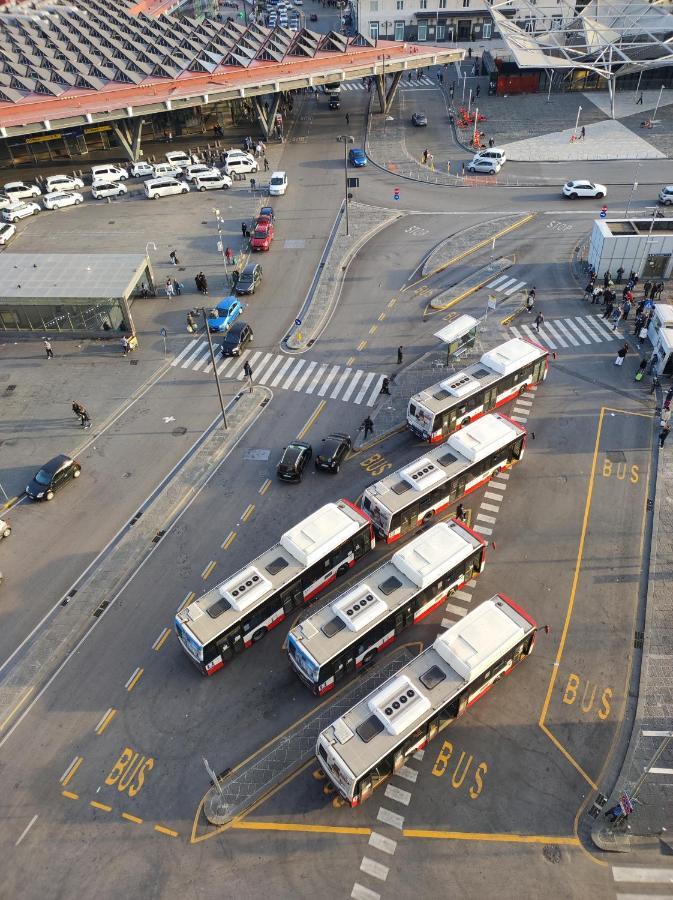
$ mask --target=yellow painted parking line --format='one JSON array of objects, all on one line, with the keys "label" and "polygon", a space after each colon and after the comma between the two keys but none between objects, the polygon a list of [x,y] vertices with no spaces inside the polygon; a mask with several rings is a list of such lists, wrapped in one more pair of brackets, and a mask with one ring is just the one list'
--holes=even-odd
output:
[{"label": "yellow painted parking line", "polygon": [[170,632],[170,628],[164,628],[160,635],[152,646],[153,651],[159,651],[165,642]]},{"label": "yellow painted parking line", "polygon": [[366,347],[368,342],[366,340],[362,340],[356,349],[359,352],[363,351]]},{"label": "yellow painted parking line", "polygon": [[0,724],[0,731],[2,731],[8,724],[14,716],[25,703],[34,691],[35,689],[34,687],[30,687],[26,692],[21,699],[16,705],[10,712],[6,719]]},{"label": "yellow painted parking line", "polygon": [[116,709],[110,707],[107,711],[99,721],[94,730],[96,735],[101,735],[105,730],[112,720],[116,714]]},{"label": "yellow painted parking line", "polygon": [[352,365],[355,360],[355,358],[356,357],[352,356],[346,361],[346,365],[347,367]]},{"label": "yellow painted parking line", "polygon": [[144,820],[140,818],[124,812],[120,815],[125,819],[136,824],[142,824]]},{"label": "yellow painted parking line", "polygon": [[386,313],[384,312],[379,315],[378,320],[380,322],[386,319]]},{"label": "yellow painted parking line", "polygon": [[217,561],[211,561],[206,567],[202,573],[201,576],[203,580],[206,580],[210,575],[217,564]]},{"label": "yellow painted parking line", "polygon": [[144,669],[139,667],[135,671],[125,686],[128,693],[130,693],[134,688],[143,674]]},{"label": "yellow painted parking line", "polygon": [[236,537],[238,533],[235,531],[231,531],[221,546],[221,549],[227,550]]},{"label": "yellow painted parking line", "polygon": [[468,833],[419,829],[403,829],[402,833],[404,837],[431,839],[463,841],[510,843],[529,844],[555,844],[569,846],[579,846],[580,842],[578,838],[570,836],[531,835],[479,833]]},{"label": "yellow painted parking line", "polygon": [[371,835],[371,829],[366,827],[307,825],[292,823],[251,821],[244,820],[232,823],[232,829],[241,830],[278,831],[308,833],[359,835],[367,836]]},{"label": "yellow painted parking line", "polygon": [[397,301],[397,298],[392,298],[389,302],[387,308],[389,308],[389,309],[394,307]]},{"label": "yellow painted parking line", "polygon": [[259,490],[258,493],[263,496],[267,491],[271,485],[272,484],[272,480],[271,479],[267,479],[262,485]]},{"label": "yellow painted parking line", "polygon": [[326,400],[321,400],[316,409],[309,418],[307,422],[298,435],[297,439],[301,440],[306,434],[312,426],[325,407],[326,405]]},{"label": "yellow painted parking line", "polygon": [[68,799],[77,800],[79,799],[79,795],[76,794],[70,791],[64,790],[63,792],[62,790],[62,795]]},{"label": "yellow painted parking line", "polygon": [[178,832],[163,826],[159,825],[155,825],[154,830],[162,834],[173,837],[179,837]]},{"label": "yellow painted parking line", "polygon": [[61,779],[61,783],[63,787],[66,787],[73,777],[83,761],[83,757],[75,757],[72,764]]},{"label": "yellow painted parking line", "polygon": [[241,517],[243,522],[247,522],[255,508],[255,504],[249,504],[245,511]]},{"label": "yellow painted parking line", "polygon": [[184,600],[180,606],[178,611],[181,611],[195,599],[196,593],[192,591],[187,594]]},{"label": "yellow painted parking line", "polygon": [[108,805],[100,803],[101,802],[90,800],[90,806],[99,810],[107,812],[112,812],[112,807]]},{"label": "yellow painted parking line", "polygon": [[369,334],[371,335],[375,334],[378,329],[378,325],[372,325],[369,330]]}]

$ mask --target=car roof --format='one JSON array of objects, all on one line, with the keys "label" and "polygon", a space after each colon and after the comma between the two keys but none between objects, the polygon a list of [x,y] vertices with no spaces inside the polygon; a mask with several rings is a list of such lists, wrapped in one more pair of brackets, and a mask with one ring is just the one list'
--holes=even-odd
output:
[{"label": "car roof", "polygon": [[41,469],[54,473],[58,471],[67,465],[72,464],[75,460],[64,454],[60,454],[48,461]]},{"label": "car roof", "polygon": [[276,177],[280,177],[285,178],[286,176],[286,172],[284,171],[274,171],[271,176],[272,179]]},{"label": "car roof", "polygon": [[251,275],[255,269],[259,267],[259,263],[248,263],[243,270],[242,275]]},{"label": "car roof", "polygon": [[224,339],[226,341],[230,341],[233,337],[237,337],[248,327],[247,323],[238,319],[232,326],[227,334]]},{"label": "car roof", "polygon": [[228,309],[235,305],[241,303],[236,296],[229,295],[218,302],[216,308],[219,309]]}]

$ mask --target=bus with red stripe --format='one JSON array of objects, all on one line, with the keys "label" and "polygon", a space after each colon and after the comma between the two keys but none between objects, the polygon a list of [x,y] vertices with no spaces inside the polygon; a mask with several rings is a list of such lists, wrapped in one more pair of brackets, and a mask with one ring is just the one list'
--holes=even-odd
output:
[{"label": "bus with red stripe", "polygon": [[451,520],[436,525],[401,548],[386,562],[344,593],[309,616],[290,631],[288,641],[289,661],[304,684],[317,695],[323,695],[351,673],[373,662],[377,654],[390,644],[405,630],[428,615],[450,594],[481,572],[485,564],[485,540],[459,521]]},{"label": "bus with red stripe", "polygon": [[295,610],[303,607],[375,547],[375,536],[371,521],[357,506],[344,499],[324,506],[284,533],[277,544],[177,613],[175,619],[175,630],[181,646],[198,669],[205,675],[212,675],[237,654],[254,644]]},{"label": "bus with red stripe", "polygon": [[400,770],[414,753],[421,749],[437,734],[458,718],[499,680],[532,652],[538,626],[527,613],[503,594],[496,594],[439,635],[430,647],[417,656],[383,684],[342,715],[320,733],[316,746],[316,756],[323,772],[345,801],[354,808],[364,802],[381,783]]},{"label": "bus with red stripe", "polygon": [[432,443],[445,440],[449,435],[483,415],[514,399],[531,387],[541,383],[546,377],[548,369],[548,350],[524,338],[514,338],[483,354],[480,361],[452,375],[411,397],[407,410],[407,426],[421,440]]},{"label": "bus with red stripe", "polygon": [[388,542],[394,541],[488,481],[495,472],[509,468],[524,455],[526,432],[522,426],[499,413],[491,413],[456,432],[442,445],[429,450],[424,456],[388,475],[365,490],[362,500],[362,508],[371,518],[377,533]]}]

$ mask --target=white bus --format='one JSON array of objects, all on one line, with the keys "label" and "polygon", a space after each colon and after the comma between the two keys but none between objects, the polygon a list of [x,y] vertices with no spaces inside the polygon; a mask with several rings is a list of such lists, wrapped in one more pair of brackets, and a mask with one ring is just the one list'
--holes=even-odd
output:
[{"label": "white bus", "polygon": [[175,620],[175,630],[181,645],[192,661],[203,674],[212,675],[236,654],[251,646],[293,611],[311,601],[329,584],[342,575],[376,545],[371,520],[357,507],[343,499],[324,506],[283,534],[279,543],[177,613]]},{"label": "white bus", "polygon": [[434,526],[397,551],[391,558],[352,588],[290,630],[288,645],[289,660],[301,680],[316,694],[321,695],[332,689],[345,676],[373,661],[378,653],[394,641],[398,635],[435,609],[447,596],[481,572],[485,564],[486,541],[458,520],[450,520]]},{"label": "white bus", "polygon": [[487,415],[453,434],[444,444],[430,450],[422,457],[382,479],[365,490],[362,501],[363,510],[371,516],[375,529],[388,542],[392,542],[487,481],[496,471],[508,468],[523,456],[526,436],[525,429],[500,413]]},{"label": "white bus", "polygon": [[481,355],[481,360],[411,397],[407,411],[407,425],[416,436],[431,443],[441,441],[461,427],[515,398],[529,387],[544,381],[548,370],[548,350],[525,339],[514,338]]},{"label": "white bus", "polygon": [[365,801],[376,787],[400,769],[414,752],[422,748],[439,732],[461,715],[517,664],[532,652],[538,625],[520,607],[503,594],[497,594],[474,609],[464,618],[439,635],[431,646],[402,668],[383,685],[371,693],[321,732],[317,740],[316,755],[322,769],[342,797],[354,808]]}]

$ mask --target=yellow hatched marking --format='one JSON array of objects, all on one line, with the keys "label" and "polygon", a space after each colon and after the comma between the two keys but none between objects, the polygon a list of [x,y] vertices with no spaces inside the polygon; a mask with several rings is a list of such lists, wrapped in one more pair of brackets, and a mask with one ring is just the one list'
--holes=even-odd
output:
[{"label": "yellow hatched marking", "polygon": [[235,531],[231,531],[221,546],[221,549],[227,550],[236,537],[238,533]]}]

